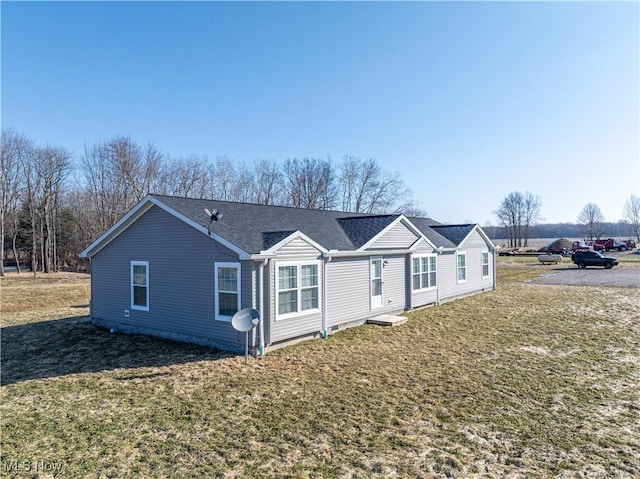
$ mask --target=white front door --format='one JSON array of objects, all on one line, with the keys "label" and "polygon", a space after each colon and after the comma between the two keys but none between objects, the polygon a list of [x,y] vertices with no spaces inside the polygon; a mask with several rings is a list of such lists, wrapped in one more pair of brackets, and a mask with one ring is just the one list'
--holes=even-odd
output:
[{"label": "white front door", "polygon": [[383,262],[382,257],[372,257],[370,261],[371,293],[371,309],[383,306]]}]

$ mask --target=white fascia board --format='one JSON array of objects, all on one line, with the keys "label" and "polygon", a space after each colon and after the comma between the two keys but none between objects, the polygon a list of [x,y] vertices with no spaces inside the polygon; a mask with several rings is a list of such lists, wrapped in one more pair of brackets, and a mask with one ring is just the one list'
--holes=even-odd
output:
[{"label": "white fascia board", "polygon": [[332,250],[327,252],[322,255],[326,258],[341,257],[353,257],[376,256],[386,256],[395,255],[408,254],[414,251],[408,248],[403,249],[372,250],[362,251],[358,250],[346,251],[344,250],[340,251],[336,251]]},{"label": "white fascia board", "polygon": [[411,250],[416,250],[420,242],[424,240],[427,246],[431,247],[434,251],[437,250],[438,247],[427,239],[426,237],[421,234],[420,233],[420,237],[408,248]]},{"label": "white fascia board", "polygon": [[483,239],[488,244],[490,251],[494,251],[496,247],[486,234],[478,224],[475,224],[474,228],[470,231],[464,239],[459,243],[458,248],[461,248],[462,246],[473,232],[476,231],[480,234]]},{"label": "white fascia board", "polygon": [[[420,230],[403,214],[400,214],[397,218],[384,228],[377,234],[373,237],[356,251],[363,251],[389,231],[392,228],[400,222],[404,222],[405,224],[412,233],[416,234],[419,238],[423,238],[431,247],[435,248],[436,246],[424,236]],[[413,247],[416,243],[411,246]]]},{"label": "white fascia board", "polygon": [[[413,231],[414,233],[418,234],[420,238],[424,240],[428,245],[435,249],[438,247],[433,243],[422,233],[420,229],[415,226],[410,220],[402,215],[405,221],[410,227]],[[413,244],[417,244],[417,242]]]},{"label": "white fascia board", "polygon": [[251,259],[251,255],[235,245],[216,234],[212,233],[209,236],[209,231],[201,225],[193,221],[169,207],[150,194],[142,200],[131,210],[89,246],[80,253],[80,257],[84,258],[93,256],[97,253],[130,226],[134,222],[154,205],[180,220],[231,250],[238,254],[240,260],[247,260]]},{"label": "white fascia board", "polygon": [[288,236],[271,247],[266,250],[262,250],[260,253],[261,256],[270,256],[276,253],[277,249],[278,250],[293,240],[299,238],[303,240],[318,250],[323,253],[327,253],[329,251],[321,245],[316,242],[300,231],[296,230]]}]

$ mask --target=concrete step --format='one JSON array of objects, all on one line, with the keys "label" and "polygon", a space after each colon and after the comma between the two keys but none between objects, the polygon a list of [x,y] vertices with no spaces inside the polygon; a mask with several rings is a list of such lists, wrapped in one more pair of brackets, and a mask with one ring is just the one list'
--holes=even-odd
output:
[{"label": "concrete step", "polygon": [[407,322],[408,318],[403,316],[399,316],[388,314],[384,314],[368,319],[367,322],[369,324],[374,324],[384,326],[397,326]]}]

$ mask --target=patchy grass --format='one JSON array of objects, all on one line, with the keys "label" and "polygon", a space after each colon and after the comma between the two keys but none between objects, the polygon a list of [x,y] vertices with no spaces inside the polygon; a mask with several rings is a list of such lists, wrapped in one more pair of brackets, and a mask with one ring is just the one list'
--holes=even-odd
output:
[{"label": "patchy grass", "polygon": [[338,477],[634,477],[640,469],[640,317],[640,291],[635,288],[592,288],[529,284],[546,266],[499,261],[499,290],[410,313],[410,321],[398,328],[367,326],[279,350],[244,366],[243,358],[200,347],[138,336],[112,335],[86,322],[88,280],[70,278],[33,281],[2,279],[2,475],[13,477],[85,477]]}]

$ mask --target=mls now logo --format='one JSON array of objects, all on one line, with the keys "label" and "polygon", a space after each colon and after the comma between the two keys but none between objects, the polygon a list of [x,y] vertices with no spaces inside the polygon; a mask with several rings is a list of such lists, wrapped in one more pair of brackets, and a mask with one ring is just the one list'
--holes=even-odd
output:
[{"label": "mls now logo", "polygon": [[62,469],[62,465],[60,462],[48,460],[27,460],[7,459],[2,461],[2,468],[4,472],[60,472]]}]

